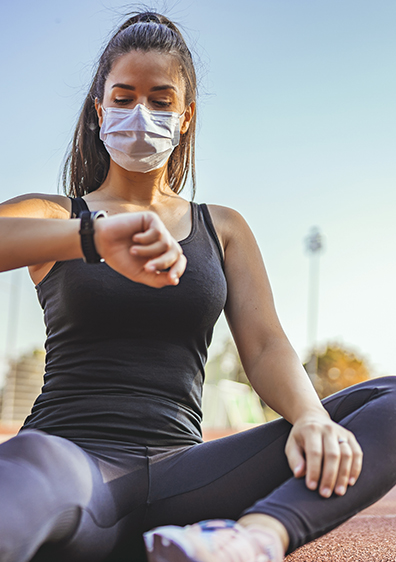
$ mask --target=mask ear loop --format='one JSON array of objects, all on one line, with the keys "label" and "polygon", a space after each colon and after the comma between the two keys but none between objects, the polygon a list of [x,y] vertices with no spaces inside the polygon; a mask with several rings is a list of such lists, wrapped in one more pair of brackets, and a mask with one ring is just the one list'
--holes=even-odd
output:
[{"label": "mask ear loop", "polygon": [[[184,113],[179,114],[179,119],[180,119],[184,116],[186,112],[188,107],[186,107],[184,111],[182,112]],[[184,133],[181,133],[181,131],[182,125],[180,125],[180,121],[179,122],[179,130],[180,134],[184,134],[183,135],[187,132],[188,128],[187,129]]]}]

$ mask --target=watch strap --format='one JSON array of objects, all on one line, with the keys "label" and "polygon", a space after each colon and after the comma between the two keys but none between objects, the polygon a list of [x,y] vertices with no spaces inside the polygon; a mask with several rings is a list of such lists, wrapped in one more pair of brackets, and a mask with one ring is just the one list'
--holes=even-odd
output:
[{"label": "watch strap", "polygon": [[107,213],[104,211],[97,211],[93,212],[87,211],[82,211],[80,214],[80,220],[81,220],[79,233],[81,241],[81,245],[83,253],[83,258],[86,263],[91,264],[100,263],[98,262],[104,261],[99,254],[96,249],[94,241],[94,224],[97,219],[106,217]]}]

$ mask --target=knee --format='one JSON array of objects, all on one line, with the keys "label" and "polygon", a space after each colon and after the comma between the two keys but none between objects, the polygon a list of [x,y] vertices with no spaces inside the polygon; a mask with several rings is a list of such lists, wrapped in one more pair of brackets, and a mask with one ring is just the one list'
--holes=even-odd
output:
[{"label": "knee", "polygon": [[374,381],[378,384],[378,388],[384,389],[386,391],[390,393],[396,393],[396,376],[394,375],[388,375],[390,376],[379,377],[378,379],[374,379]]},{"label": "knee", "polygon": [[0,447],[0,460],[3,459],[33,468],[35,473],[44,477],[46,482],[50,484],[62,482],[66,488],[73,489],[83,497],[89,497],[92,490],[92,469],[91,462],[86,454],[75,444],[65,439],[35,430],[23,430],[15,437],[4,443]]},{"label": "knee", "polygon": [[389,375],[376,378],[370,379],[347,388],[345,391],[347,394],[351,392],[358,391],[358,392],[363,391],[367,393],[377,394],[381,395],[394,395],[396,392],[396,375]]},{"label": "knee", "polygon": [[380,377],[367,381],[368,386],[375,392],[373,397],[381,398],[383,401],[396,408],[396,376],[392,375]]},{"label": "knee", "polygon": [[37,430],[24,430],[1,446],[1,457],[11,458],[16,460],[19,459],[34,465],[40,465],[47,461],[52,460],[54,457],[63,456],[62,450],[53,436]]},{"label": "knee", "polygon": [[50,446],[50,436],[40,431],[34,430],[24,430],[14,437],[2,444],[0,448],[0,456],[3,457],[27,460],[30,459],[34,460],[35,457],[42,458],[43,454],[45,454]]},{"label": "knee", "polygon": [[372,391],[369,402],[371,402],[371,408],[375,409],[380,419],[387,420],[392,427],[395,427],[396,419],[396,376],[391,375],[377,378],[367,382],[369,383],[368,386]]},{"label": "knee", "polygon": [[23,430],[17,436],[2,444],[0,448],[0,457],[24,461],[39,468],[44,469],[49,466],[54,470],[60,469],[65,466],[71,466],[77,463],[81,465],[88,464],[87,458],[83,451],[75,444],[65,439],[36,430]]}]

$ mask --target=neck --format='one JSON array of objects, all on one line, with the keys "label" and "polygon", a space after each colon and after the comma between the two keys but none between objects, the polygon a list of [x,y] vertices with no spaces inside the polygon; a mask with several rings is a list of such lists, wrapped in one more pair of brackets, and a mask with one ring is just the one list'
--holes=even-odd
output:
[{"label": "neck", "polygon": [[146,173],[130,172],[111,161],[108,174],[103,184],[97,191],[101,192],[111,199],[119,199],[135,205],[148,208],[153,206],[160,201],[176,195],[170,188],[167,179],[167,166]]}]

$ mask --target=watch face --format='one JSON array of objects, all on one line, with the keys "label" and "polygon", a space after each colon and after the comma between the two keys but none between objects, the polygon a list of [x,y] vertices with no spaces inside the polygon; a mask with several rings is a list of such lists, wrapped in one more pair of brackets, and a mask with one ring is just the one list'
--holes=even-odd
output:
[{"label": "watch face", "polygon": [[98,211],[96,211],[91,213],[93,220],[95,220],[99,218],[106,218],[107,216],[107,212],[102,210]]}]

